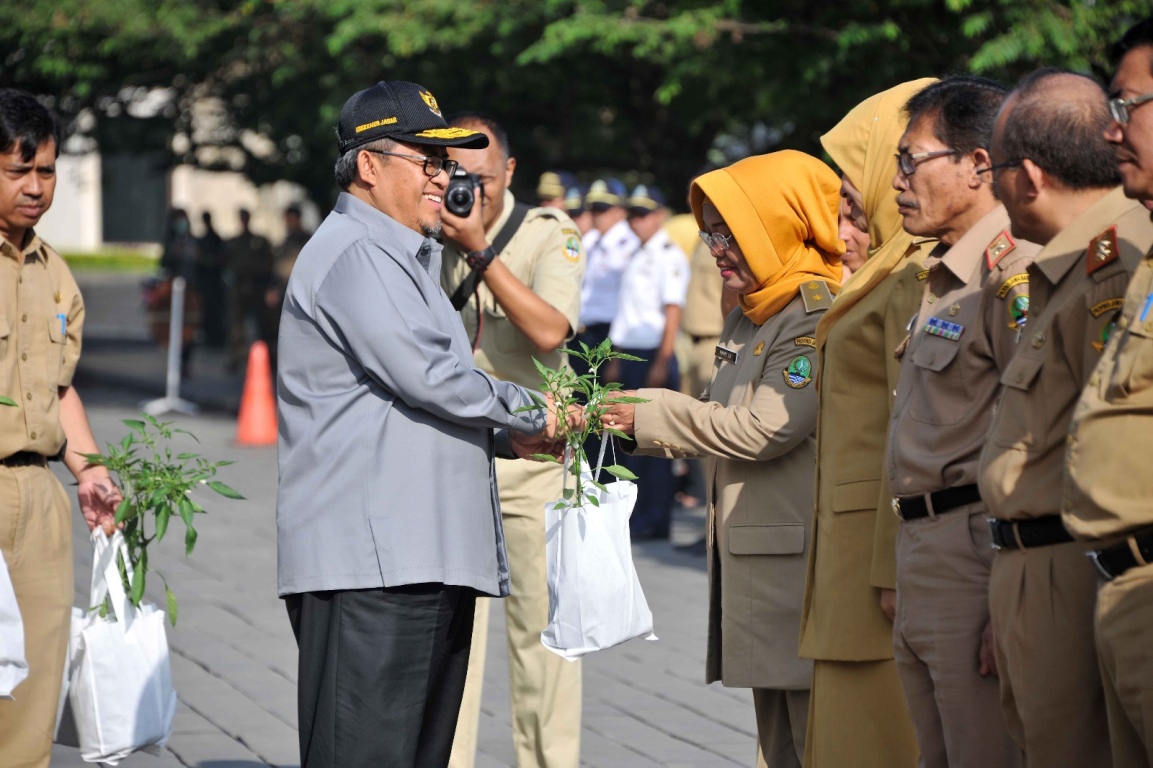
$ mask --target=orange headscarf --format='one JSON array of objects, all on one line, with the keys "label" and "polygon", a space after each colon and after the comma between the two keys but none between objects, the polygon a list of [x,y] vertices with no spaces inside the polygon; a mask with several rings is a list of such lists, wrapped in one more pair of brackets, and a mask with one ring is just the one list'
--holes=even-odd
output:
[{"label": "orange headscarf", "polygon": [[746,316],[759,326],[780,311],[796,296],[800,285],[814,278],[824,280],[834,294],[839,290],[844,245],[838,236],[839,178],[824,162],[798,151],[786,150],[744,159],[730,166],[697,177],[690,190],[690,203],[698,224],[703,229],[702,208],[706,197],[716,208],[732,231],[758,284],[757,289],[740,297],[740,304]]}]

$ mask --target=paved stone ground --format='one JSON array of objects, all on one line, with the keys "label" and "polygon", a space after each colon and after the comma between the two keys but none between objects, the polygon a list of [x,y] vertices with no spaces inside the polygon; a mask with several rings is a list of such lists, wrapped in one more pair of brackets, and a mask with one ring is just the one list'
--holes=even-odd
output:
[{"label": "paved stone ground", "polygon": [[[180,703],[171,743],[160,758],[137,754],[122,763],[127,768],[186,766],[237,768],[266,764],[282,766],[298,765],[295,701],[296,650],[282,604],[275,596],[275,449],[243,449],[233,445],[234,421],[224,417],[202,416],[179,421],[201,439],[200,451],[211,458],[237,460],[221,477],[248,497],[246,501],[229,501],[211,494],[201,499],[210,513],[199,520],[200,539],[193,556],[185,561],[177,538],[153,554],[153,565],[166,575],[180,599],[178,627],[169,630],[173,675]],[[635,641],[586,659],[582,764],[607,768],[639,766],[732,766],[752,763],[755,727],[749,692],[704,685],[705,581],[703,558],[683,554],[666,543],[635,546],[637,568],[655,617],[658,642]],[[479,745],[478,768],[513,766],[503,612],[493,611]],[[136,395],[126,389],[85,391],[94,428],[100,440],[117,439],[125,431],[119,420],[134,416]],[[77,605],[86,601],[90,572],[90,547],[79,516],[75,514]],[[81,765],[77,751],[57,747],[56,766]],[[149,591],[153,601],[163,604],[160,579],[152,578]],[[681,521],[677,530],[682,537],[698,521]]]}]

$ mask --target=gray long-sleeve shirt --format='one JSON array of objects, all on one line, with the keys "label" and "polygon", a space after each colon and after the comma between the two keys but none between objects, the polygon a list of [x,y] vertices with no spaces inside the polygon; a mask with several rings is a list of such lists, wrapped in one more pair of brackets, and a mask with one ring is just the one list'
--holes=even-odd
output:
[{"label": "gray long-sleeve shirt", "polygon": [[301,252],[288,285],[280,330],[277,386],[280,482],[277,506],[278,594],[378,587],[429,582],[468,586],[490,595],[509,595],[509,579],[494,468],[494,427],[535,433],[544,427],[544,411],[512,413],[533,401],[525,389],[478,371],[460,319],[439,285],[441,247],[346,192]]}]

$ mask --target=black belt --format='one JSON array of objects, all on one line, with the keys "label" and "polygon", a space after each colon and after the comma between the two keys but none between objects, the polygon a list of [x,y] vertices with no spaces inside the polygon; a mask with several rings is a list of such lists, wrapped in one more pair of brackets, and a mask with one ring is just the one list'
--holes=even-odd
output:
[{"label": "black belt", "polygon": [[1023,549],[1069,542],[1074,540],[1063,524],[1059,515],[1051,515],[1040,518],[1014,522],[989,519],[994,549]]},{"label": "black belt", "polygon": [[696,335],[688,335],[693,344],[698,344],[702,342],[707,341],[715,340],[720,338],[719,333],[714,335],[704,335],[700,336]]},{"label": "black belt", "polygon": [[1137,536],[1132,536],[1123,543],[1103,549],[1091,551],[1087,554],[1093,561],[1100,574],[1108,581],[1116,578],[1132,568],[1153,563],[1153,533]]},{"label": "black belt", "polygon": [[0,459],[0,465],[11,467],[32,466],[46,466],[48,458],[41,454],[28,451],[19,451],[7,457]]},{"label": "black belt", "polygon": [[981,498],[978,486],[973,484],[948,489],[928,494],[902,498],[894,498],[893,502],[894,510],[903,521],[915,520],[934,515],[940,515],[958,508],[979,502]]}]

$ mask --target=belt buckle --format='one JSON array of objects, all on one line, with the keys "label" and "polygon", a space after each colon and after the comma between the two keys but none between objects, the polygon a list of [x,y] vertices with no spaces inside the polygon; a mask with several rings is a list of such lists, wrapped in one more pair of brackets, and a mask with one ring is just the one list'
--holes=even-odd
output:
[{"label": "belt buckle", "polygon": [[1115,578],[1101,563],[1099,558],[1101,553],[1101,550],[1091,550],[1086,553],[1086,555],[1092,562],[1098,573],[1107,581],[1111,581]]},{"label": "belt buckle", "polygon": [[990,528],[992,536],[991,535],[992,540],[991,545],[994,550],[1001,550],[1003,547],[998,543],[997,536],[997,526],[998,520],[995,518],[990,516],[985,518]]},{"label": "belt buckle", "polygon": [[900,499],[896,496],[891,497],[891,504],[894,515],[900,520],[904,522],[904,518],[900,515]]}]

